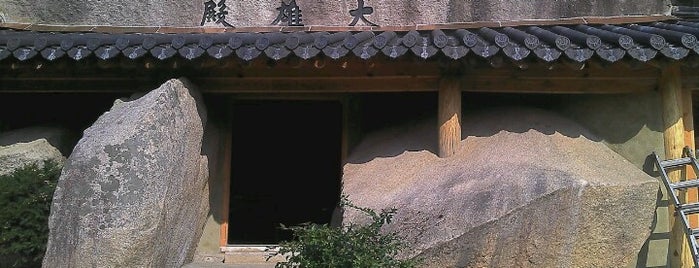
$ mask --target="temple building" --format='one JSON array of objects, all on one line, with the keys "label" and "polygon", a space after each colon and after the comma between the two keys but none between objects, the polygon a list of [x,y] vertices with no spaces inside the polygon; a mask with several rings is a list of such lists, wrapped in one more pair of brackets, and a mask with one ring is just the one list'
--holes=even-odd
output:
[{"label": "temple building", "polygon": [[[189,262],[262,263],[272,247],[293,236],[279,227],[310,222],[337,225],[360,220],[336,207],[343,194],[364,207],[398,209],[393,230],[405,236],[409,249],[403,257],[425,259],[425,267],[695,267],[690,243],[675,214],[652,156],[656,153],[662,160],[681,158],[685,147],[695,150],[694,118],[699,86],[699,7],[692,1],[358,0],[332,1],[293,0],[101,1],[52,1],[0,0],[0,135],[35,126],[61,126],[74,136],[52,205],[49,241],[44,267],[93,266],[181,266]],[[673,182],[696,178],[693,170],[669,174]],[[699,192],[689,189],[680,198],[687,202],[699,202]],[[699,217],[689,216],[691,228],[699,228]],[[153,249],[149,256],[133,256],[145,248]]]}]

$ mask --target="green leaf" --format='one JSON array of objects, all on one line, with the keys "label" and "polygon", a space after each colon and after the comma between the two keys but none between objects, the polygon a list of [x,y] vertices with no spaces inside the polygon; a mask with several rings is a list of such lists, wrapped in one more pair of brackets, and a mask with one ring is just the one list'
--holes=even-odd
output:
[{"label": "green leaf", "polygon": [[0,176],[0,207],[4,208],[0,216],[0,258],[7,258],[11,257],[15,260],[14,267],[37,267],[41,265],[41,261],[45,250],[48,232],[48,219],[51,200],[61,169],[56,163],[46,161],[41,169],[35,164],[26,165],[10,174]]},{"label": "green leaf", "polygon": [[295,240],[280,242],[281,249],[275,254],[285,256],[286,261],[278,263],[274,267],[300,267],[305,268],[324,267],[365,267],[369,268],[398,267],[412,268],[420,263],[415,260],[401,260],[397,258],[398,253],[404,248],[397,233],[382,233],[381,228],[386,224],[390,224],[397,210],[394,208],[381,210],[379,213],[369,208],[360,207],[352,204],[346,195],[342,195],[340,202],[341,207],[354,209],[363,213],[373,221],[368,224],[360,225],[350,223],[337,228],[329,227],[328,225],[306,224],[290,227],[281,226],[294,232]]}]

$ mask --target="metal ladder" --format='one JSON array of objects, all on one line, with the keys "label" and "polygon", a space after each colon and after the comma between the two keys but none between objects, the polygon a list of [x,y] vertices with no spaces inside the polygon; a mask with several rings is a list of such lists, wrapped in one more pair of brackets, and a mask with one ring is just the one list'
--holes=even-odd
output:
[{"label": "metal ladder", "polygon": [[667,191],[670,196],[675,208],[675,215],[679,217],[683,224],[685,233],[690,244],[690,249],[694,263],[694,267],[699,267],[699,244],[696,239],[699,238],[699,228],[693,230],[689,223],[687,216],[693,214],[699,214],[699,203],[680,203],[678,196],[680,192],[685,191],[690,188],[699,188],[699,179],[688,179],[684,181],[676,182],[670,182],[667,172],[670,170],[684,168],[689,165],[694,169],[695,174],[699,174],[699,166],[693,152],[689,147],[685,147],[681,158],[676,159],[660,160],[659,156],[654,152],[653,154],[655,158],[657,167],[661,174],[662,181],[665,186]]}]

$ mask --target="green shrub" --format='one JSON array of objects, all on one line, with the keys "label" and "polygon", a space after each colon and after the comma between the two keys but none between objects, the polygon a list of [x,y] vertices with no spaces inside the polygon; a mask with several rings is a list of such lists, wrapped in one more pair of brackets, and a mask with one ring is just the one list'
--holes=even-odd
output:
[{"label": "green shrub", "polygon": [[395,257],[404,247],[396,233],[381,233],[381,227],[390,223],[397,209],[385,209],[378,213],[371,209],[355,206],[344,195],[341,200],[341,207],[354,209],[362,212],[371,218],[371,222],[367,224],[346,224],[340,228],[331,227],[327,225],[307,224],[286,228],[293,231],[295,240],[280,243],[280,250],[274,255],[283,255],[287,261],[276,263],[277,268],[299,267],[304,268],[325,268],[329,267],[340,268],[360,267],[364,268],[401,267],[413,267],[417,265],[416,261],[410,260],[400,260]]},{"label": "green shrub", "polygon": [[46,246],[48,235],[48,219],[52,198],[61,169],[58,164],[46,161],[42,168],[34,164],[27,165],[10,174],[0,176],[0,225],[0,258],[4,259],[1,263],[15,267],[36,267],[40,266]]}]

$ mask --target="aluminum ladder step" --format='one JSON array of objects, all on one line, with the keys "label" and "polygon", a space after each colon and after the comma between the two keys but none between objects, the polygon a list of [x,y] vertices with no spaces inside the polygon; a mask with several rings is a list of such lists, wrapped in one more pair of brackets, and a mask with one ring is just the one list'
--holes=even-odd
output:
[{"label": "aluminum ladder step", "polygon": [[687,204],[682,204],[679,208],[682,212],[688,215],[691,214],[695,214],[699,213],[699,203],[689,203]]},{"label": "aluminum ladder step", "polygon": [[670,184],[670,187],[674,189],[683,189],[695,187],[699,187],[699,179],[693,179],[689,180],[673,183]]},{"label": "aluminum ladder step", "polygon": [[661,167],[665,169],[674,168],[680,167],[684,165],[690,164],[693,162],[692,161],[691,157],[684,157],[682,158],[666,160],[662,161],[659,163]]},{"label": "aluminum ladder step", "polygon": [[691,229],[691,233],[693,237],[694,235],[695,239],[698,235],[699,237],[699,228],[697,229]]}]

